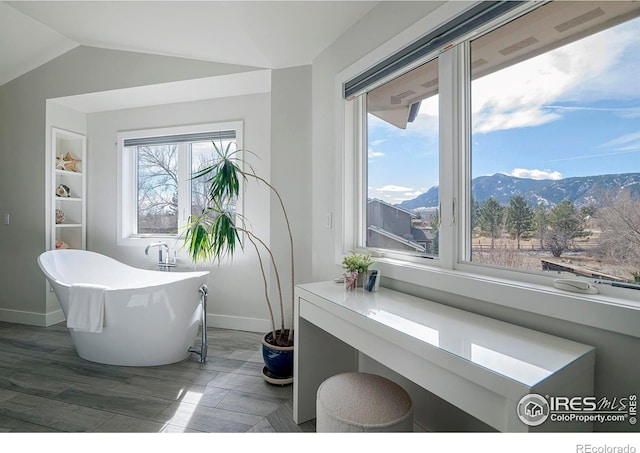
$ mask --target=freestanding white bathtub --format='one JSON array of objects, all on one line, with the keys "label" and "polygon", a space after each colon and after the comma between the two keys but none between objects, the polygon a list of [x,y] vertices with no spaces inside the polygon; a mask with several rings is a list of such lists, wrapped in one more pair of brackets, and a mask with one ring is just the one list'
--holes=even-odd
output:
[{"label": "freestanding white bathtub", "polygon": [[68,315],[70,286],[74,284],[91,284],[109,287],[104,293],[104,315],[102,332],[98,333],[69,329],[79,356],[90,361],[107,364],[129,366],[154,366],[178,362],[188,357],[195,340],[202,313],[199,289],[206,281],[209,272],[166,272],[137,269],[98,253],[80,250],[63,249],[47,251],[39,256],[38,263],[53,288],[64,313]]}]

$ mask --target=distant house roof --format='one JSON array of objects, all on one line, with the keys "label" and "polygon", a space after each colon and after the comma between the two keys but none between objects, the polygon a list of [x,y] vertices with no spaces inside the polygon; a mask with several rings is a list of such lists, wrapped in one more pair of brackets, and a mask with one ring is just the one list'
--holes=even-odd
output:
[{"label": "distant house roof", "polygon": [[412,212],[402,208],[400,208],[396,206],[382,200],[375,198],[371,199],[368,199],[368,203],[378,203],[389,207],[409,215],[413,218],[418,218],[419,216]]},{"label": "distant house roof", "polygon": [[376,233],[391,239],[399,243],[414,249],[417,251],[424,253],[425,251],[425,246],[413,241],[409,240],[385,230],[376,226],[370,225],[367,229]]},{"label": "distant house roof", "polygon": [[433,240],[433,234],[429,233],[423,229],[412,227],[411,228],[411,233],[416,241],[429,241]]}]

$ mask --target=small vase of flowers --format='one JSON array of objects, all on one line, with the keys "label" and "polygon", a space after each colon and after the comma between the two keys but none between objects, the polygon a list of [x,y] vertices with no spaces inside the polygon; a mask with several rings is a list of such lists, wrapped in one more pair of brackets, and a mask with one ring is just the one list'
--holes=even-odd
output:
[{"label": "small vase of flowers", "polygon": [[364,255],[356,253],[354,250],[351,250],[351,254],[344,257],[342,262],[342,266],[345,270],[344,276],[346,289],[350,290],[359,287],[363,287],[368,278],[369,266],[375,263],[374,262],[369,255]]}]

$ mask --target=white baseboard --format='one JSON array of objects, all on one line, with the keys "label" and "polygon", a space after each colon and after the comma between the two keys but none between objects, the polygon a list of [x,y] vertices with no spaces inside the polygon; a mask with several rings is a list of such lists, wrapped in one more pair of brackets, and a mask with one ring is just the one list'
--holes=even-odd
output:
[{"label": "white baseboard", "polygon": [[58,310],[51,312],[50,312],[45,315],[46,325],[47,326],[49,326],[63,322],[67,319],[66,318],[62,309],[58,309]]},{"label": "white baseboard", "polygon": [[267,332],[271,329],[269,320],[263,319],[240,317],[212,314],[207,314],[207,323],[208,327],[213,327],[227,329],[240,330],[261,333]]},{"label": "white baseboard", "polygon": [[[56,323],[56,313],[54,312],[50,314],[30,312],[26,311],[0,308],[0,321],[8,322],[12,323],[30,325],[34,326],[45,327]],[[65,319],[60,310],[60,312],[63,321]]]},{"label": "white baseboard", "polygon": [[[0,308],[0,321],[44,327],[50,326],[64,321],[66,319],[61,309],[48,313],[38,313]],[[208,327],[213,327],[262,333],[266,332],[270,330],[270,320],[262,319],[212,314],[208,314],[207,319]]]}]

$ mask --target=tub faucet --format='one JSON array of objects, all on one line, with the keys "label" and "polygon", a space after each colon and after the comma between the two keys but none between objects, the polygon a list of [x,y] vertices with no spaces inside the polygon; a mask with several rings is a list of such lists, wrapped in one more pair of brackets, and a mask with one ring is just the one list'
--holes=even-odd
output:
[{"label": "tub faucet", "polygon": [[[149,249],[153,247],[158,247],[158,266],[163,270],[168,272],[169,268],[175,266],[175,263],[170,263],[169,247],[166,242],[153,242],[148,245],[145,250],[145,255],[149,255]],[[166,252],[166,259],[163,259],[163,247]]]}]

